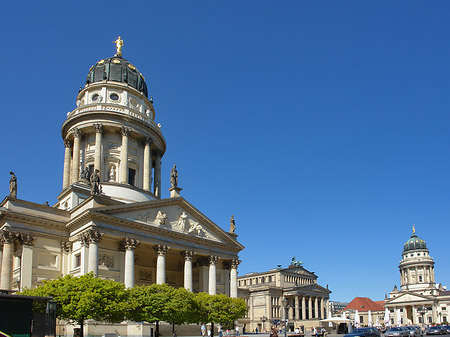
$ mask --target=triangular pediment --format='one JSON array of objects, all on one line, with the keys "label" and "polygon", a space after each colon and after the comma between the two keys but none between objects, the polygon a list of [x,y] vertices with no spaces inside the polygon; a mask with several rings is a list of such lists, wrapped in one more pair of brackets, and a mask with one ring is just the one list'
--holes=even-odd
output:
[{"label": "triangular pediment", "polygon": [[299,288],[303,291],[319,292],[323,292],[330,293],[330,290],[319,285],[319,284],[314,283],[312,284],[296,287]]},{"label": "triangular pediment", "polygon": [[386,301],[386,305],[403,303],[408,302],[420,302],[432,300],[432,298],[428,296],[409,292],[407,292],[400,295],[390,299]]},{"label": "triangular pediment", "polygon": [[149,230],[156,228],[171,234],[183,235],[192,239],[200,239],[207,240],[219,243],[237,245],[243,247],[227,233],[221,228],[194,207],[183,198],[166,199],[143,202],[96,208],[92,210],[98,213],[104,214],[114,218],[150,227]]},{"label": "triangular pediment", "polygon": [[310,272],[302,267],[300,265],[299,267],[284,269],[284,274],[297,275],[308,276],[313,278],[317,278],[317,277],[314,273]]}]

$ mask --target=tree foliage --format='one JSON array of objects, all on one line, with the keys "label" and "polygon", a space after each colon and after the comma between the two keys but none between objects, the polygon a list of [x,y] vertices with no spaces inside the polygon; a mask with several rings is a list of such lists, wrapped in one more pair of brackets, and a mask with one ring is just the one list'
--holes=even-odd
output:
[{"label": "tree foliage", "polygon": [[214,295],[210,295],[206,293],[198,293],[196,296],[197,303],[200,308],[200,320],[203,322],[208,322],[224,324],[232,322],[244,316],[247,310],[246,304],[244,300],[239,298],[231,298],[225,295],[220,294]]},{"label": "tree foliage", "polygon": [[75,277],[71,275],[67,275],[51,281],[44,281],[44,284],[32,290],[26,290],[21,293],[25,295],[42,296],[53,297],[57,304],[57,316],[58,318],[78,323],[83,327],[85,319],[93,319],[99,321],[112,323],[121,321],[124,319],[127,306],[127,294],[123,284],[94,277],[92,273],[90,273],[79,277]]}]

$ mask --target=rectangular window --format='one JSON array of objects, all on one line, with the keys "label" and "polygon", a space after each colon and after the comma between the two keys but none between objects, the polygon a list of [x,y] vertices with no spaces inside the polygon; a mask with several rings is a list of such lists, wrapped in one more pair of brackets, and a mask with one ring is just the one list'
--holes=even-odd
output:
[{"label": "rectangular window", "polygon": [[77,268],[81,266],[81,254],[77,254],[76,256],[75,254],[75,268]]},{"label": "rectangular window", "polygon": [[129,168],[128,184],[134,186],[135,186],[135,182],[136,170],[134,169]]},{"label": "rectangular window", "polygon": [[428,322],[431,323],[432,323],[432,317],[428,317]]},{"label": "rectangular window", "polygon": [[423,278],[422,275],[419,275],[419,282],[423,282]]},{"label": "rectangular window", "polygon": [[418,317],[418,321],[421,325],[422,323],[422,317]]},{"label": "rectangular window", "polygon": [[447,310],[446,307],[442,307],[442,310]]},{"label": "rectangular window", "polygon": [[443,316],[443,322],[447,322],[447,316]]}]

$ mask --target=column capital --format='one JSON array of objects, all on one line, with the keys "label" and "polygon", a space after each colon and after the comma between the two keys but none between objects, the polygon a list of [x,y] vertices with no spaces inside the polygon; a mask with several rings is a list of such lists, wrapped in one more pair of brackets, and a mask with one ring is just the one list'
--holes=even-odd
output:
[{"label": "column capital", "polygon": [[150,137],[145,137],[144,141],[144,145],[151,145],[153,143],[153,139]]},{"label": "column capital", "polygon": [[86,232],[82,234],[81,233],[80,240],[83,243],[81,244],[87,246],[91,243],[95,243],[99,244],[102,239],[103,235],[103,233],[101,233],[97,230],[91,229]]},{"label": "column capital", "polygon": [[34,246],[36,239],[36,238],[28,234],[19,234],[18,237],[20,243],[25,246]]},{"label": "column capital", "polygon": [[97,133],[103,133],[103,124],[97,123],[93,124],[96,134]]},{"label": "column capital", "polygon": [[73,127],[72,132],[75,138],[77,138],[81,139],[83,137],[84,133],[80,130],[78,128],[74,128]]},{"label": "column capital", "polygon": [[14,243],[17,238],[17,234],[13,232],[6,229],[3,229],[0,235],[2,238],[3,243]]},{"label": "column capital", "polygon": [[235,268],[235,270],[242,261],[238,259],[234,259],[236,260],[231,260],[230,266],[232,267],[230,268]]},{"label": "column capital", "polygon": [[72,251],[72,243],[69,241],[61,241],[61,252],[63,252],[68,253]]},{"label": "column capital", "polygon": [[181,252],[180,253],[186,261],[192,261],[195,254],[195,252],[194,251],[190,251],[186,250]]},{"label": "column capital", "polygon": [[66,139],[65,141],[64,139],[64,144],[65,148],[69,148],[72,147],[72,141],[68,139]]},{"label": "column capital", "polygon": [[120,250],[122,251],[131,250],[135,250],[138,246],[140,242],[137,239],[129,237],[126,237],[125,239],[121,241],[120,246]]},{"label": "column capital", "polygon": [[212,255],[213,256],[209,256],[208,258],[210,266],[211,265],[216,265],[218,261],[220,258],[220,257]]},{"label": "column capital", "polygon": [[153,246],[153,248],[157,254],[157,255],[161,256],[165,256],[170,248],[169,246],[160,244],[158,245]]},{"label": "column capital", "polygon": [[129,136],[131,132],[131,128],[130,128],[123,126],[121,128],[121,135],[124,136],[128,137]]}]

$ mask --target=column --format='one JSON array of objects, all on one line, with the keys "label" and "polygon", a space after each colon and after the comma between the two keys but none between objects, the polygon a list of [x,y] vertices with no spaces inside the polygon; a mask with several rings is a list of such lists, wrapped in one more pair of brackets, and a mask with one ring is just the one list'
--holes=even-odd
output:
[{"label": "column", "polygon": [[88,243],[89,247],[88,258],[88,273],[91,272],[95,275],[93,276],[98,276],[98,245],[102,239],[103,233],[101,233],[97,230],[92,229],[85,233],[84,235],[84,239],[86,243]]},{"label": "column", "polygon": [[189,291],[193,291],[192,261],[195,254],[193,251],[182,251],[181,254],[183,257],[185,262],[184,265],[184,288]]},{"label": "column", "polygon": [[405,306],[403,306],[402,310],[403,309],[402,317],[403,319],[403,325],[408,325],[407,311]]},{"label": "column", "polygon": [[308,301],[308,315],[309,313],[308,319],[312,319],[312,298],[313,297],[309,296]]},{"label": "column", "polygon": [[438,318],[437,317],[436,303],[432,303],[432,321],[436,323],[437,323]]},{"label": "column", "polygon": [[21,290],[25,288],[31,289],[32,285],[33,256],[33,247],[35,242],[35,238],[30,235],[21,235],[22,251],[21,257],[20,288]]},{"label": "column", "polygon": [[302,296],[302,318],[300,319],[305,320],[306,320],[306,301],[305,296]]},{"label": "column", "polygon": [[150,137],[146,137],[145,141],[144,152],[144,161],[143,166],[144,164],[143,173],[143,189],[146,191],[151,191],[151,185],[152,181],[151,174],[152,170],[151,153],[151,146],[152,140]]},{"label": "column", "polygon": [[5,229],[2,231],[3,243],[2,266],[1,274],[1,278],[0,289],[4,289],[11,290],[12,288],[13,266],[13,255],[14,243],[16,238],[16,234]]},{"label": "column", "polygon": [[239,297],[238,296],[237,276],[237,268],[238,266],[241,261],[239,260],[233,260],[231,261],[230,280],[230,297],[235,298]]},{"label": "column", "polygon": [[416,313],[416,309],[414,305],[412,305],[412,324],[415,325],[417,324]]},{"label": "column", "polygon": [[210,296],[211,295],[215,295],[217,293],[216,288],[216,265],[219,259],[219,257],[217,256],[210,256],[209,259],[209,287],[208,287]]},{"label": "column", "polygon": [[293,305],[290,305],[288,311],[288,318],[291,322],[294,318],[294,309]]},{"label": "column", "polygon": [[72,143],[69,139],[64,141],[65,150],[64,159],[63,180],[63,189],[69,186],[70,184],[70,163],[71,159]]},{"label": "column", "polygon": [[294,298],[295,312],[295,320],[300,320],[299,303],[299,297],[297,294]]},{"label": "column", "polygon": [[139,245],[139,241],[133,238],[127,237],[123,242],[123,248],[125,251],[124,283],[126,288],[130,288],[134,287],[135,283],[135,257],[134,252],[138,245]]},{"label": "column", "polygon": [[319,303],[318,297],[315,297],[314,304],[315,308],[314,313],[314,318],[319,318],[319,306],[318,301]]},{"label": "column", "polygon": [[1,283],[1,274],[2,266],[3,250],[4,245],[3,243],[3,239],[1,235],[0,236],[0,285]]},{"label": "column", "polygon": [[321,298],[321,319],[326,319],[325,314],[325,298]]},{"label": "column", "polygon": [[157,151],[156,152],[155,159],[155,163],[154,182],[154,195],[158,197],[159,199],[161,196],[161,151],[159,150]]},{"label": "column", "polygon": [[131,132],[131,129],[126,127],[122,127],[121,131],[122,139],[121,149],[120,156],[120,178],[119,182],[122,183],[127,184],[128,182],[128,138]]},{"label": "column", "polygon": [[63,276],[69,274],[70,270],[69,258],[69,254],[72,250],[72,246],[71,242],[61,241],[61,253],[62,259],[61,257],[62,270],[62,274]]},{"label": "column", "polygon": [[73,132],[74,137],[73,150],[72,168],[71,177],[71,182],[72,184],[78,181],[80,172],[79,173],[80,165],[80,141],[83,135],[81,131],[74,127]]},{"label": "column", "polygon": [[103,173],[101,166],[102,158],[101,152],[102,154],[102,145],[103,125],[101,124],[94,124],[95,132],[96,132],[95,143],[94,164],[94,170],[99,170],[100,174],[101,177]]},{"label": "column", "polygon": [[157,284],[162,284],[166,283],[165,257],[170,247],[169,247],[165,245],[158,245],[153,247],[157,254],[156,283]]}]

